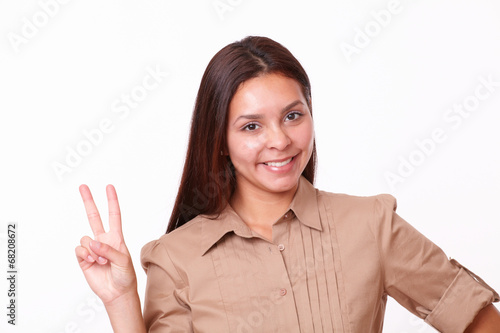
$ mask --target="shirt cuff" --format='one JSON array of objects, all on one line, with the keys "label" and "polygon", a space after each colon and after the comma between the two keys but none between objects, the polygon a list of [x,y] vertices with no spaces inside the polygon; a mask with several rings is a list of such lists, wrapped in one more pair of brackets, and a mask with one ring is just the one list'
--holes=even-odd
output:
[{"label": "shirt cuff", "polygon": [[425,319],[426,322],[441,332],[463,332],[472,322],[479,311],[490,303],[499,301],[499,296],[497,292],[489,286],[480,278],[451,258],[450,262],[461,269],[434,309]]}]

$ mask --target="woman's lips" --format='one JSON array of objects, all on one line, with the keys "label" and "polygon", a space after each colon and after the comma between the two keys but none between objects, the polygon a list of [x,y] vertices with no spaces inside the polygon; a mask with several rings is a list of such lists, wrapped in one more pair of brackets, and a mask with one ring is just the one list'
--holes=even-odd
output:
[{"label": "woman's lips", "polygon": [[293,157],[292,157],[280,162],[264,162],[264,164],[273,167],[282,167],[286,165],[292,161]]}]

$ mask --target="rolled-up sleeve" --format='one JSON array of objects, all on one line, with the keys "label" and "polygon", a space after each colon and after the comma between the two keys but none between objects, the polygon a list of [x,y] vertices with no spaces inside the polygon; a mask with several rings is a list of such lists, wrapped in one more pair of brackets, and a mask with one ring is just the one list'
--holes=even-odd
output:
[{"label": "rolled-up sleeve", "polygon": [[146,326],[148,332],[154,333],[163,332],[193,332],[192,323],[191,312],[187,301],[188,287],[181,277],[171,260],[166,249],[158,239],[147,244],[142,248],[141,255],[141,263],[143,268],[147,274],[147,280],[144,307],[144,318]]},{"label": "rolled-up sleeve", "polygon": [[379,195],[376,200],[374,216],[379,220],[372,224],[379,248],[383,274],[385,292],[411,312],[425,320],[429,324],[441,332],[463,332],[482,308],[491,303],[499,300],[498,294],[481,279],[454,260],[449,260],[442,250],[400,217],[396,212],[396,200],[391,195]]}]

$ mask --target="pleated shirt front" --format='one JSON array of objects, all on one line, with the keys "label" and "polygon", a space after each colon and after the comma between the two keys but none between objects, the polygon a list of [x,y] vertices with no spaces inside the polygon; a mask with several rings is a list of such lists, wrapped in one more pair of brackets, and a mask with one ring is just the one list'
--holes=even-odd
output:
[{"label": "pleated shirt front", "polygon": [[284,332],[288,333],[309,332],[381,332],[387,295],[392,296],[403,306],[442,332],[462,332],[472,321],[478,311],[493,301],[498,301],[498,294],[479,278],[455,261],[448,259],[442,250],[422,235],[395,213],[396,201],[391,195],[360,197],[318,191],[303,177],[288,211],[272,227],[272,243],[254,233],[241,219],[229,205],[217,219],[199,216],[172,232],[145,245],[141,253],[142,266],[148,275],[144,308],[144,316],[149,332],[232,332]]}]

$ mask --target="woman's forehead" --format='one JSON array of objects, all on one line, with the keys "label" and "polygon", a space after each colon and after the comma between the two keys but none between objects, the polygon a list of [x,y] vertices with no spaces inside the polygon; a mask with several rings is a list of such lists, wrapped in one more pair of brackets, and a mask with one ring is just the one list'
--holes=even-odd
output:
[{"label": "woman's forehead", "polygon": [[296,105],[303,104],[307,105],[306,100],[303,94],[301,87],[296,80],[284,76],[280,74],[268,74],[250,79],[242,83],[233,97],[229,106],[229,116],[235,116],[241,113],[256,112],[266,112],[266,110],[282,109],[294,102]]}]

